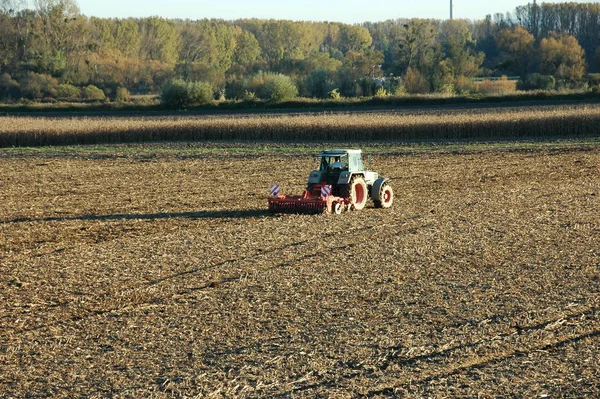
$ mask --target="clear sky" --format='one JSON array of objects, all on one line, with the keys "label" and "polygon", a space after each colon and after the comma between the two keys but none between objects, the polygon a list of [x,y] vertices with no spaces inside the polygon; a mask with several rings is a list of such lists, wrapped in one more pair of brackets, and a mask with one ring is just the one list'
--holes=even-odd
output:
[{"label": "clear sky", "polygon": [[[449,17],[449,8],[450,0],[281,0],[100,0],[78,0],[81,12],[87,16],[126,18],[131,17],[161,16],[167,18],[195,19],[214,18],[229,20],[244,18],[279,19],[342,22],[355,23],[401,18],[424,18],[445,19]],[[517,6],[527,4],[530,0],[454,0],[454,17],[460,19],[483,19],[488,14],[513,12]],[[546,0],[546,2],[556,3],[561,1]]]}]

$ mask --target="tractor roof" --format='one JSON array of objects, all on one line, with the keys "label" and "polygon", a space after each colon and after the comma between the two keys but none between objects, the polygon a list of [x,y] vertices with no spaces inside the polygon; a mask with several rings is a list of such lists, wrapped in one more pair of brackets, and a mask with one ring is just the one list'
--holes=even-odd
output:
[{"label": "tractor roof", "polygon": [[348,154],[358,154],[362,153],[362,150],[358,149],[335,149],[333,150],[327,150],[318,155],[319,157],[334,156],[342,156]]}]

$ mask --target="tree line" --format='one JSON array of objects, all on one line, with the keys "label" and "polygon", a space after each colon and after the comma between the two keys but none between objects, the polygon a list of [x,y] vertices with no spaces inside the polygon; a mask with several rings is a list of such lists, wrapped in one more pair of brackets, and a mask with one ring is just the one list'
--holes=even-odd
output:
[{"label": "tree line", "polygon": [[496,14],[479,21],[420,19],[399,19],[352,25],[333,22],[298,22],[283,20],[242,19],[234,21],[216,20],[171,20],[158,17],[117,19],[91,18],[82,15],[75,0],[35,0],[33,9],[27,8],[24,0],[0,0],[0,98],[41,100],[46,98],[99,100],[106,96],[126,101],[131,93],[157,93],[171,87],[171,94],[196,92],[197,100],[209,98],[283,100],[297,95],[316,98],[354,97],[406,93],[460,93],[472,90],[474,77],[483,76],[516,76],[522,89],[571,88],[589,84],[588,73],[600,70],[600,3],[529,4],[518,8],[511,14]]}]

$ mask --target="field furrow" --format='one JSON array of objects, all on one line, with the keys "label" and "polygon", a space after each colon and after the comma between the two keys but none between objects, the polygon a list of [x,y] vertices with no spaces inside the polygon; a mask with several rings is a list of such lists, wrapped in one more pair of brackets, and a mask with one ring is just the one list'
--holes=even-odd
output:
[{"label": "field furrow", "polygon": [[600,152],[596,143],[573,146],[567,142],[544,146],[475,146],[458,149],[400,149],[391,145],[363,146],[372,156],[371,167],[390,177],[397,199],[391,210],[368,208],[339,215],[270,215],[266,209],[267,189],[276,182],[288,193],[301,193],[311,167],[310,148],[192,151],[151,147],[116,147],[108,151],[56,149],[41,153],[1,151],[0,274],[0,397],[435,397],[563,397],[599,395],[600,343]]}]

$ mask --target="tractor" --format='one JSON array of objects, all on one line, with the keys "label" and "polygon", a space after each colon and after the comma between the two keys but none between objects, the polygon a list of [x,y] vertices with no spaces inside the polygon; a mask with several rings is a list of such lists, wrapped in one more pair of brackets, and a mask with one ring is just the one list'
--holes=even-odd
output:
[{"label": "tractor", "polygon": [[393,191],[386,178],[379,177],[377,172],[365,170],[362,158],[362,150],[350,149],[340,149],[338,150],[327,150],[316,156],[319,160],[319,169],[310,172],[306,189],[302,196],[280,195],[280,189],[277,184],[271,188],[271,195],[268,199],[269,211],[276,213],[314,213],[331,212],[339,214],[347,210],[362,210],[370,197],[376,208],[388,208],[392,206],[394,196]]}]

